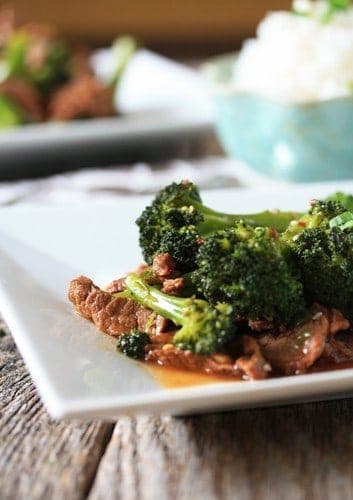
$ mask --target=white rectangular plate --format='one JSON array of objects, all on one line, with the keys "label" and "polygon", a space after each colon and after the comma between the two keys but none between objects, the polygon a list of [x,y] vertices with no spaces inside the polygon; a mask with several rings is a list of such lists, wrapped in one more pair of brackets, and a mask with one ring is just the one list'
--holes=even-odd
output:
[{"label": "white rectangular plate", "polygon": [[[23,206],[0,209],[0,310],[6,319],[48,410],[53,417],[97,417],[111,419],[122,413],[150,412],[181,414],[234,407],[280,404],[289,402],[340,397],[353,391],[353,369],[343,370],[253,382],[231,382],[177,389],[163,389],[143,367],[116,352],[115,341],[98,332],[92,324],[74,314],[66,296],[68,282],[80,273],[90,276],[98,285],[103,285],[127,270],[132,269],[141,261],[134,221],[149,199],[126,197],[110,201],[64,206]],[[268,208],[276,208],[304,210],[310,198],[325,196],[338,188],[353,192],[353,183],[301,186],[277,190],[229,190],[208,192],[203,195],[206,203],[228,212],[247,212]]]}]

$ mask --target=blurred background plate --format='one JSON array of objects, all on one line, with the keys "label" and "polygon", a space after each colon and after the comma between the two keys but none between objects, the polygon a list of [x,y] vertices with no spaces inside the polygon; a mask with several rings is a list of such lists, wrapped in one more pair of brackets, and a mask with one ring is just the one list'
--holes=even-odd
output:
[{"label": "blurred background plate", "polygon": [[53,123],[26,125],[0,134],[0,178],[4,179],[19,176],[48,174],[78,166],[88,166],[99,163],[101,165],[112,163],[118,159],[122,162],[130,162],[145,159],[155,160],[170,156],[172,149],[180,146],[181,141],[199,137],[211,129],[212,119],[208,109],[202,108],[178,108],[141,112],[123,116],[100,119],[76,121],[67,123]]},{"label": "blurred background plate", "polygon": [[[180,151],[190,149],[194,140],[204,135],[212,129],[212,107],[204,79],[198,71],[190,67],[145,49],[139,49],[131,58],[115,90],[114,103],[118,115],[114,117],[82,119],[67,121],[52,121],[36,124],[30,124],[0,130],[0,179],[46,175],[81,167],[110,165],[140,161],[156,161],[180,155]],[[95,73],[103,80],[108,78],[114,63],[114,51],[109,48],[94,51],[91,57],[91,63]]]}]

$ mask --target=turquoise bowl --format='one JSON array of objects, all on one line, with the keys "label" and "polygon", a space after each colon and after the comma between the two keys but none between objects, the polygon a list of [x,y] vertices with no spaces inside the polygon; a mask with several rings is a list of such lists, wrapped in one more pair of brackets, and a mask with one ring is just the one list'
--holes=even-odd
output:
[{"label": "turquoise bowl", "polygon": [[205,65],[206,76],[210,79],[216,111],[215,125],[219,139],[227,154],[243,161],[255,170],[272,177],[287,181],[304,182],[349,179],[353,179],[353,97],[347,97],[315,102],[293,104],[277,102],[257,95],[232,91],[227,84],[231,75],[231,69],[236,60],[236,54],[216,59]]}]

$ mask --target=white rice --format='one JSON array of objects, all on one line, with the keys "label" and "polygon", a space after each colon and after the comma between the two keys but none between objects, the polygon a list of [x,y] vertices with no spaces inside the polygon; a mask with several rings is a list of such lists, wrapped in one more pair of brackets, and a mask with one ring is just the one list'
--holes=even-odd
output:
[{"label": "white rice", "polygon": [[280,11],[268,14],[258,27],[257,32],[257,38],[245,42],[233,71],[232,87],[239,91],[256,93],[278,101],[293,102],[304,102],[330,99],[352,94],[353,88],[353,7],[348,10],[335,14],[329,22],[325,23],[317,19],[296,15],[290,12]]}]

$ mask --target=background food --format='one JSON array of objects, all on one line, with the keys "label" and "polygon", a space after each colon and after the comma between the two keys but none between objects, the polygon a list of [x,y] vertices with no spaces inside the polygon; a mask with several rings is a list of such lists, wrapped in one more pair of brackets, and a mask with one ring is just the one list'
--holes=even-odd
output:
[{"label": "background food", "polygon": [[78,118],[89,118],[109,116],[117,113],[114,104],[114,90],[129,58],[136,48],[136,42],[131,37],[123,37],[114,42],[112,50],[113,57],[110,77],[103,81],[96,74],[90,61],[91,51],[88,47],[71,46],[60,37],[55,27],[51,25],[28,23],[20,26],[16,22],[14,11],[10,8],[5,8],[0,13],[0,127],[5,128],[11,126],[46,120],[70,120]]},{"label": "background food", "polygon": [[[249,40],[245,43],[233,70],[233,85],[237,90],[255,93],[278,100],[289,102],[301,102],[327,99],[350,95],[352,91],[353,79],[353,7],[345,11],[337,11],[329,19],[318,12],[313,16],[300,15],[287,11],[269,13],[257,28],[257,38]],[[318,3],[315,10],[320,10],[326,6]]]}]

